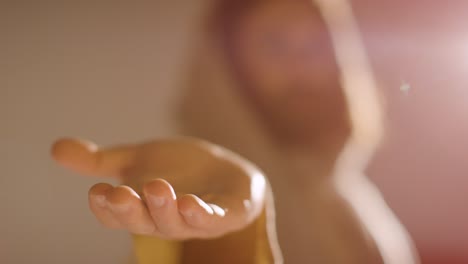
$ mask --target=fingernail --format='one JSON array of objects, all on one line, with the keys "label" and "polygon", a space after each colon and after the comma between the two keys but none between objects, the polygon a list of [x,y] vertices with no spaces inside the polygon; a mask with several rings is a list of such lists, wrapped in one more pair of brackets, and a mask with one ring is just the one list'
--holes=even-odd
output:
[{"label": "fingernail", "polygon": [[216,214],[218,216],[223,217],[225,216],[226,210],[214,204],[209,204],[209,205],[212,209],[215,215]]},{"label": "fingernail", "polygon": [[161,207],[166,203],[166,199],[162,197],[154,196],[150,196],[151,204],[156,207]]},{"label": "fingernail", "polygon": [[96,204],[100,207],[106,207],[107,205],[106,197],[103,195],[96,195],[98,196],[94,196],[94,200]]}]

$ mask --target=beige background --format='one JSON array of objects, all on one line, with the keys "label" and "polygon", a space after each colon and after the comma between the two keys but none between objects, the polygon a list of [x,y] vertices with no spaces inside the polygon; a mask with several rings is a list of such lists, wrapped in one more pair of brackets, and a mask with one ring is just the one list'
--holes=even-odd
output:
[{"label": "beige background", "polygon": [[47,4],[41,1],[25,3],[2,3],[0,18],[2,27],[1,46],[1,150],[0,255],[0,263],[10,264],[33,263],[124,263],[130,252],[130,244],[125,232],[108,231],[100,228],[87,208],[87,189],[97,180],[81,178],[58,167],[48,158],[49,146],[59,136],[77,136],[91,139],[105,145],[123,142],[132,142],[169,134],[171,127],[167,119],[170,105],[176,92],[177,77],[183,65],[191,17],[190,4],[174,1],[169,5],[141,3],[125,4],[92,4],[81,2]]},{"label": "beige background", "polygon": [[[79,2],[69,3],[0,1],[0,139],[1,145],[0,174],[0,263],[124,263],[130,251],[130,243],[125,232],[108,231],[100,228],[87,208],[86,190],[97,180],[81,178],[56,166],[48,157],[48,149],[54,139],[61,136],[78,136],[92,139],[104,145],[122,142],[131,142],[171,134],[172,127],[169,114],[178,95],[177,86],[188,50],[191,28],[198,13],[199,1],[167,1],[163,4],[148,3],[108,4]],[[389,128],[386,143],[369,171],[384,192],[390,204],[408,227],[420,248],[458,255],[468,243],[468,214],[466,205],[468,184],[468,76],[468,33],[463,24],[467,8],[463,1],[453,1],[447,8],[445,4],[417,5],[425,1],[356,1],[356,9],[377,75],[384,86],[388,101]],[[406,97],[398,88],[402,80],[410,82],[412,89]]]}]

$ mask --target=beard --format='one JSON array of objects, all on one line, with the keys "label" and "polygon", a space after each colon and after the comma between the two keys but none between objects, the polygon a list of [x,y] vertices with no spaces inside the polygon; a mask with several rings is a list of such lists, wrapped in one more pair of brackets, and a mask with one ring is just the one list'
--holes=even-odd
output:
[{"label": "beard", "polygon": [[284,142],[299,144],[307,142],[314,142],[337,136],[343,137],[347,137],[349,123],[347,106],[342,95],[330,93],[320,93],[311,89],[307,89],[293,88],[280,96],[263,101],[260,108],[262,117],[270,132]]}]

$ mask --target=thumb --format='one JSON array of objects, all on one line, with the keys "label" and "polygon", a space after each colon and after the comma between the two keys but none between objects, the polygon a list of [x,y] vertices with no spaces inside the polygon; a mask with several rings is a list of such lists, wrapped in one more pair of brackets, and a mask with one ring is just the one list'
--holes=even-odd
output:
[{"label": "thumb", "polygon": [[122,170],[131,165],[134,159],[136,151],[136,146],[121,146],[100,150],[97,145],[89,141],[67,138],[56,140],[56,142],[52,145],[51,151],[51,155],[54,160],[66,168],[81,174],[87,175],[113,177],[121,176]]}]

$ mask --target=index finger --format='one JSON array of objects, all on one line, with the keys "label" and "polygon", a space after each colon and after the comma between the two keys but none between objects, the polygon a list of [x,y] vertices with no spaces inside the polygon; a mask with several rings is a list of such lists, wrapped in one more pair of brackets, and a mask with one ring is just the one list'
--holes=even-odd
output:
[{"label": "index finger", "polygon": [[91,142],[77,139],[64,138],[56,141],[51,148],[51,155],[58,163],[67,168],[81,174],[96,176],[116,177],[121,176],[122,172],[132,164],[136,155],[136,145],[117,146],[115,147],[100,150],[97,145]]}]

